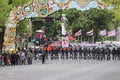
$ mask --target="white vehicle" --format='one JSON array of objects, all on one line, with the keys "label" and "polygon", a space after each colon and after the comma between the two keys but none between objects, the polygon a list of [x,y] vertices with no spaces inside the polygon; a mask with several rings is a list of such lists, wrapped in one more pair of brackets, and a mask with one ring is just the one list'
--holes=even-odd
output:
[{"label": "white vehicle", "polygon": [[99,48],[97,47],[102,48],[106,48],[104,49],[109,48],[111,51],[113,48],[118,49],[116,48],[118,47],[113,44],[102,44],[100,45],[99,45],[95,48]]}]

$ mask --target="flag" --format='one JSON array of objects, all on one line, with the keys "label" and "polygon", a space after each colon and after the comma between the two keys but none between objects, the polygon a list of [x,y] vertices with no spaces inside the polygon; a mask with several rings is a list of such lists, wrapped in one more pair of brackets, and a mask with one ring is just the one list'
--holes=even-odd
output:
[{"label": "flag", "polygon": [[75,33],[75,36],[80,36],[81,34],[81,28],[79,31]]},{"label": "flag", "polygon": [[115,36],[116,32],[115,34],[115,30],[111,30],[113,31],[108,32],[108,36],[111,37],[111,36]]},{"label": "flag", "polygon": [[93,36],[93,29],[89,31],[88,30],[87,35],[91,36],[92,34]]},{"label": "flag", "polygon": [[71,35],[69,35],[68,38],[70,40],[75,40],[75,38]]},{"label": "flag", "polygon": [[107,35],[106,34],[106,30],[102,30],[101,32],[100,30],[100,35],[103,36]]},{"label": "flag", "polygon": [[72,35],[72,30],[69,30],[67,33],[67,35]]}]

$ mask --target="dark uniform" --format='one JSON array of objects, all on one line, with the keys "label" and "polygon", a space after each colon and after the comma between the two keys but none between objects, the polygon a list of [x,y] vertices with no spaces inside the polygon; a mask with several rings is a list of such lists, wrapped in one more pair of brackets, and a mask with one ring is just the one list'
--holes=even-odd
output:
[{"label": "dark uniform", "polygon": [[80,46],[79,51],[79,59],[82,59],[82,48]]},{"label": "dark uniform", "polygon": [[70,59],[73,59],[73,50],[74,49],[70,48]]},{"label": "dark uniform", "polygon": [[87,49],[85,47],[83,51],[84,59],[85,61],[87,58]]},{"label": "dark uniform", "polygon": [[118,48],[117,51],[117,57],[119,61],[120,59],[120,48]]},{"label": "dark uniform", "polygon": [[92,55],[91,56],[94,61],[95,59],[95,48],[93,48],[92,51]]},{"label": "dark uniform", "polygon": [[68,60],[68,50],[67,47],[65,53],[66,51],[66,60]]},{"label": "dark uniform", "polygon": [[113,48],[112,53],[112,60],[116,60],[116,53],[117,53],[115,49],[116,48]]},{"label": "dark uniform", "polygon": [[107,48],[107,60],[110,60],[110,54],[111,52],[109,48]]},{"label": "dark uniform", "polygon": [[65,49],[61,48],[61,59],[64,59],[64,50]]},{"label": "dark uniform", "polygon": [[45,51],[42,51],[42,64],[46,63],[45,62]]},{"label": "dark uniform", "polygon": [[74,59],[78,60],[77,59],[77,49],[75,47],[74,52]]},{"label": "dark uniform", "polygon": [[103,47],[102,49],[102,56],[101,60],[105,60],[106,51]]}]

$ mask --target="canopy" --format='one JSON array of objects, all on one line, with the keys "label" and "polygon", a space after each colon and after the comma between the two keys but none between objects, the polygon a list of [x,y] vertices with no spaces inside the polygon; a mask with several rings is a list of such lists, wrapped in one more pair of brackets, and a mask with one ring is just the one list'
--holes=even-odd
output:
[{"label": "canopy", "polygon": [[36,30],[36,32],[40,32],[44,33],[44,31],[42,30]]}]

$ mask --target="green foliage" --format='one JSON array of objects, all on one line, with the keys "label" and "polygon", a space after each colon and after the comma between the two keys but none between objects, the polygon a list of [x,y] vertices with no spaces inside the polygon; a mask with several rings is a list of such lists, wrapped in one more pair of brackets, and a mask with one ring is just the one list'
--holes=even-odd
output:
[{"label": "green foliage", "polygon": [[29,25],[29,20],[27,19],[24,20],[19,22],[17,28],[17,35],[20,35],[22,37],[28,37],[28,34],[32,32],[29,28],[26,27]]},{"label": "green foliage", "polygon": [[118,27],[120,23],[120,0],[103,0],[104,3],[109,6],[110,5],[112,5],[114,7],[113,12],[114,12],[115,20],[114,19],[115,23],[114,21],[116,27],[117,26]]},{"label": "green foliage", "polygon": [[9,0],[9,4],[12,4],[13,7],[18,7],[20,5],[22,6],[31,0]]},{"label": "green foliage", "polygon": [[7,21],[10,10],[11,6],[12,5],[8,5],[8,0],[1,0],[0,3],[0,26],[5,26],[6,21]]},{"label": "green foliage", "polygon": [[[115,28],[115,26],[110,26],[114,24],[114,17],[115,19],[113,12],[111,11],[109,11],[105,9],[104,10],[100,9],[92,9],[84,11],[79,11],[75,9],[68,9],[70,10],[65,10],[61,12],[62,11],[59,11],[51,15],[52,17],[56,17],[57,16],[59,18],[61,18],[62,13],[66,14],[66,16],[68,20],[67,27],[66,25],[67,29],[68,30],[72,29],[74,34],[76,32],[80,29],[82,29],[83,33],[83,39],[87,38],[86,37],[86,32],[92,29],[94,29],[94,31],[95,39],[97,40],[101,37],[99,36],[98,35],[99,31],[104,29],[109,30],[113,28]],[[60,27],[61,27],[60,22],[59,20],[56,24],[57,25]],[[55,27],[54,30],[56,30],[55,28],[57,27]]]},{"label": "green foliage", "polygon": [[29,1],[30,0],[0,0],[0,28],[1,30],[1,26],[5,26],[6,23],[8,19],[9,14],[13,6],[14,8],[16,5],[16,7],[20,5],[23,5]]}]

